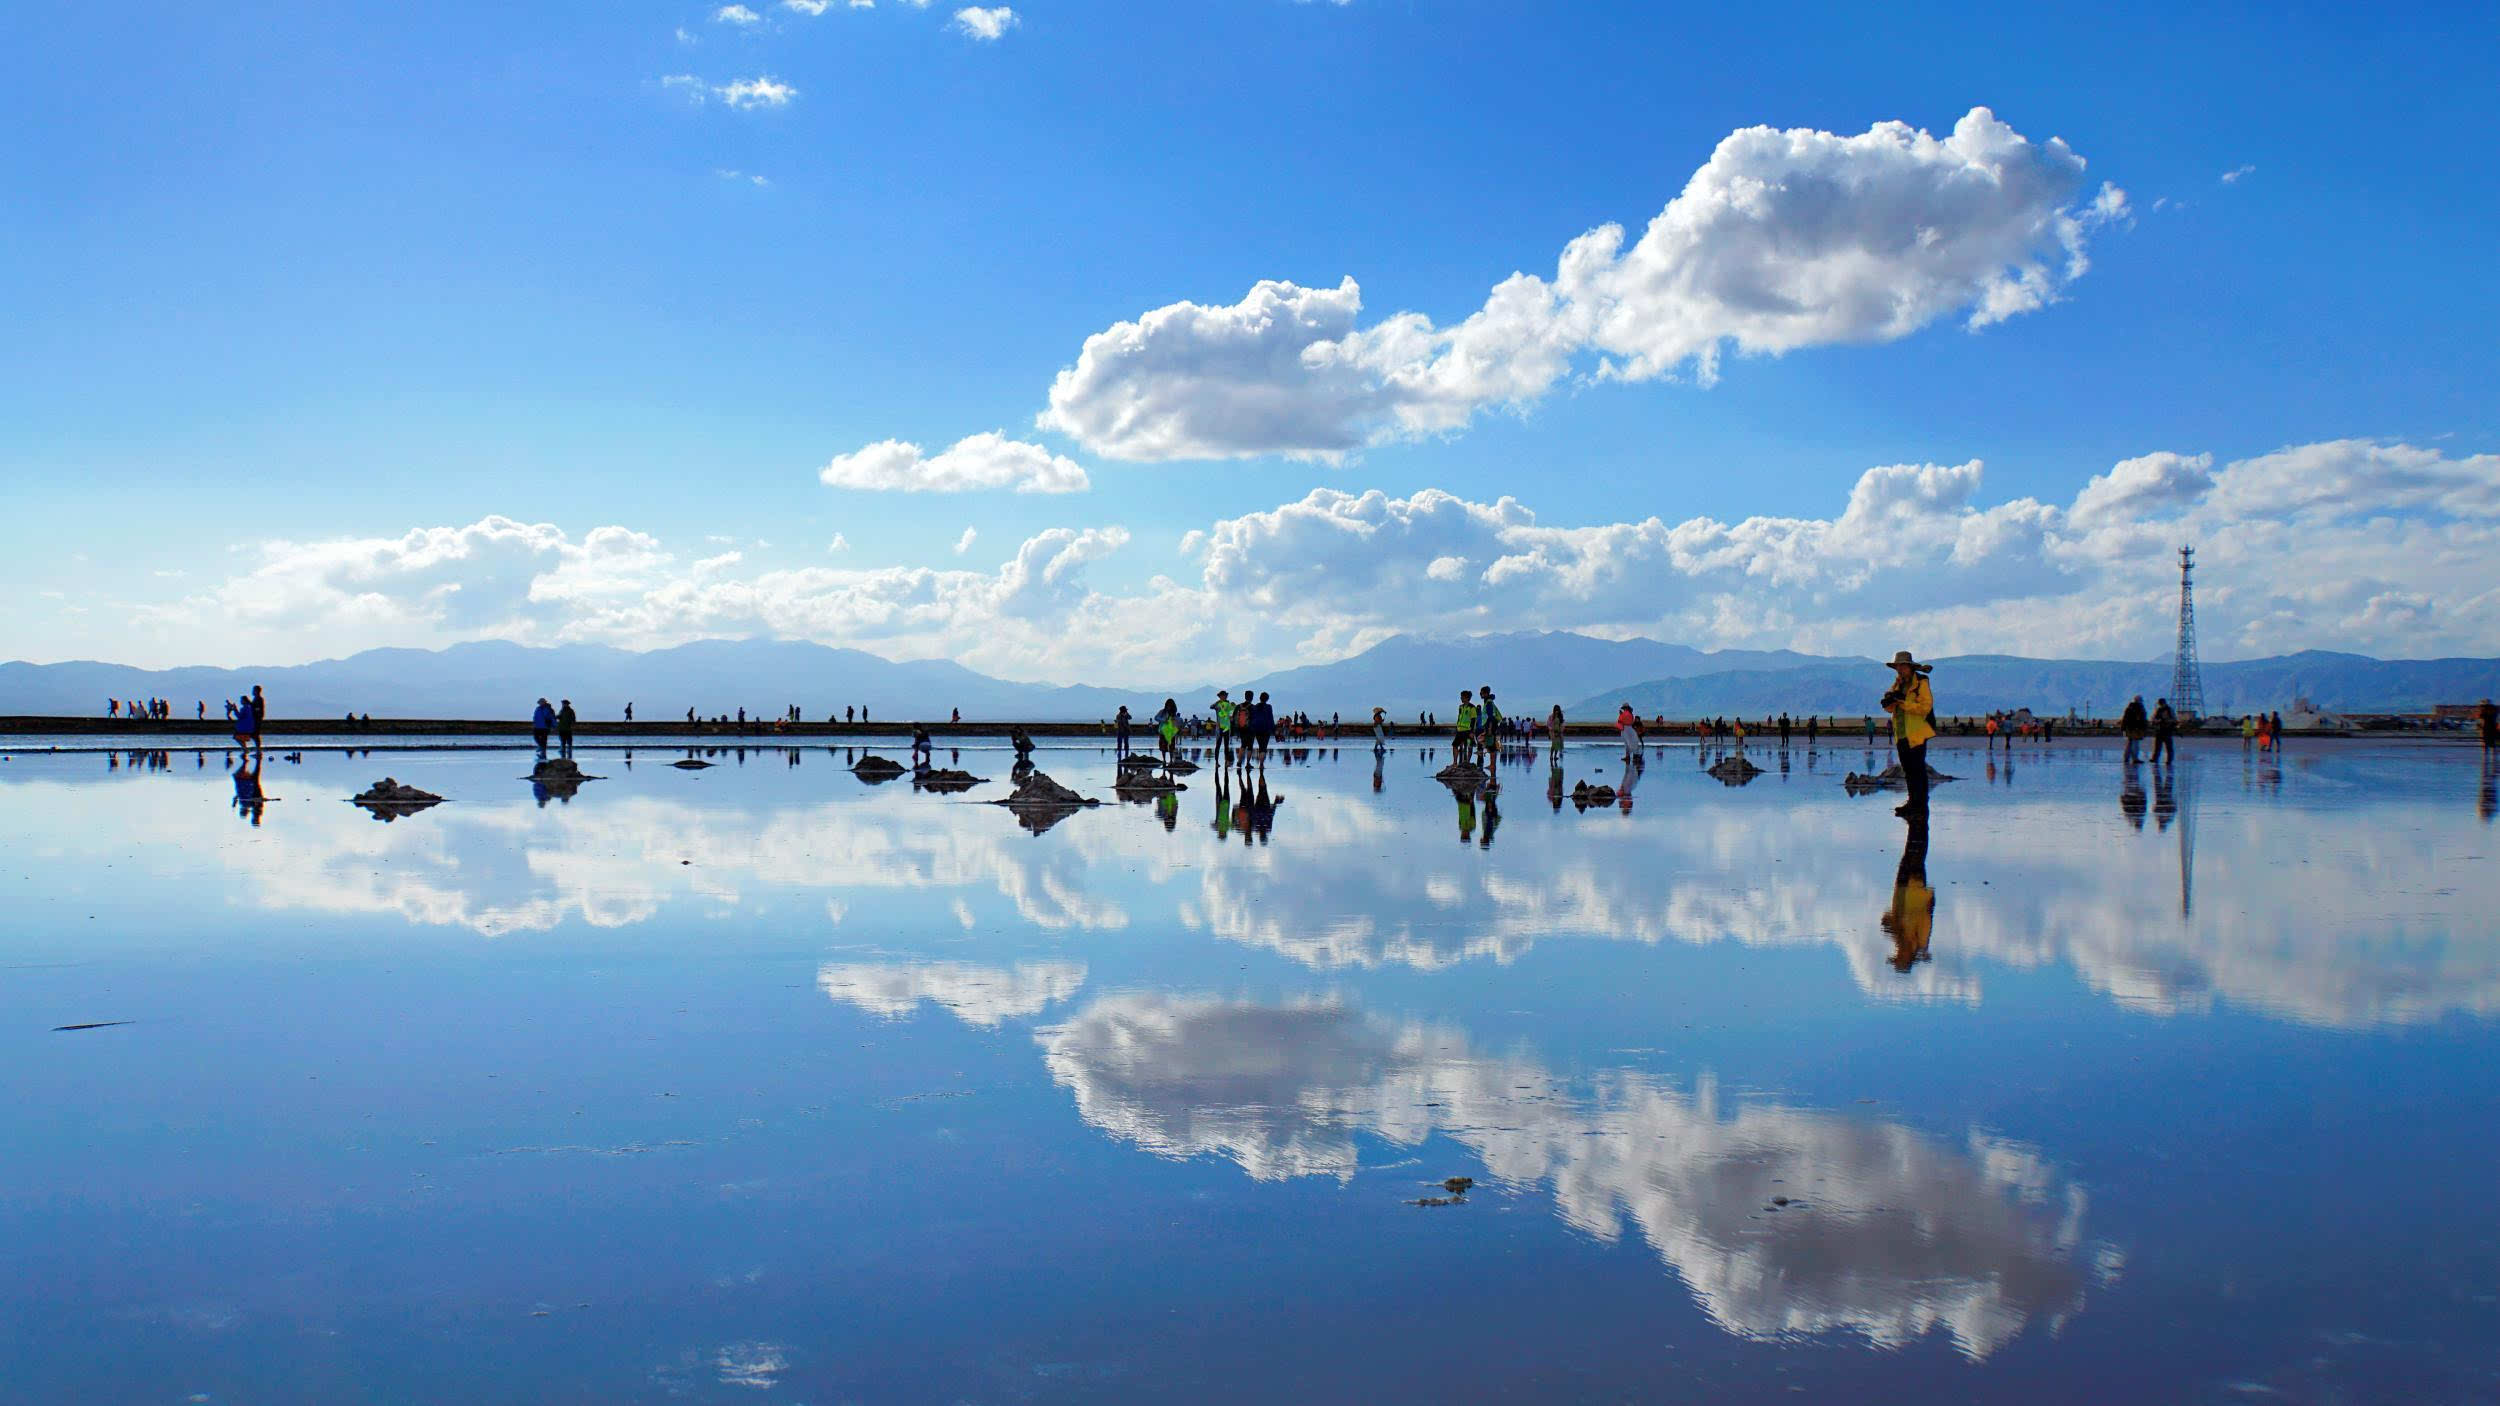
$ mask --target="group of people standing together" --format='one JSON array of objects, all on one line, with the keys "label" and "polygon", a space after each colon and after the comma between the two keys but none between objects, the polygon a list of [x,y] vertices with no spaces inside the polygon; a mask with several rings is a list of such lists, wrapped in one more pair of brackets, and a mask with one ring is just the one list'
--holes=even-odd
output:
[{"label": "group of people standing together", "polygon": [[560,706],[552,706],[543,696],[537,700],[532,716],[531,725],[538,753],[542,756],[546,753],[551,730],[558,736],[559,756],[568,757],[572,755],[575,729],[578,719],[574,706],[569,698],[562,701]]},{"label": "group of people standing together", "polygon": [[2140,695],[2135,695],[2121,712],[2120,727],[2123,743],[2122,761],[2131,766],[2141,761],[2140,746],[2148,733],[2154,738],[2153,761],[2156,766],[2175,760],[2175,737],[2179,724],[2178,716],[2166,698],[2159,699],[2149,716]]},{"label": "group of people standing together", "polygon": [[[170,700],[155,698],[143,700],[127,700],[108,697],[108,718],[155,721],[169,720],[173,714]],[[197,704],[199,718],[205,719],[205,704],[201,702]]]},{"label": "group of people standing together", "polygon": [[[261,747],[267,710],[267,699],[261,686],[255,684],[250,694],[227,702],[226,712],[236,746],[257,750]],[[200,710],[204,716],[204,703]]]},{"label": "group of people standing together", "polygon": [[[1236,703],[1226,690],[1219,690],[1210,708],[1207,731],[1217,761],[1265,762],[1280,727],[1270,694],[1245,690],[1244,698]],[[1167,761],[1179,758],[1182,738],[1191,727],[1174,698],[1167,698],[1152,720],[1159,752]],[[1113,718],[1116,751],[1123,756],[1131,750],[1133,716],[1124,704]],[[1297,726],[1310,727],[1308,719],[1296,717]]]},{"label": "group of people standing together", "polygon": [[[2182,720],[2166,698],[2157,699],[2155,706],[2148,712],[2140,695],[2134,696],[2122,712],[2118,728],[2123,740],[2122,763],[2132,766],[2142,761],[2141,744],[2149,734],[2153,742],[2151,761],[2156,766],[2176,761],[2175,737],[2188,720]],[[2284,723],[2280,712],[2263,712],[2242,717],[2239,730],[2243,743],[2264,752],[2275,751],[2284,738]]]},{"label": "group of people standing together", "polygon": [[[1454,762],[1466,760],[1474,753],[1490,753],[1498,749],[1506,734],[1516,730],[1505,718],[1497,702],[1493,688],[1488,683],[1479,690],[1461,690],[1452,733],[1452,754]],[[1558,705],[1553,712],[1555,736],[1559,739],[1561,712]]]}]

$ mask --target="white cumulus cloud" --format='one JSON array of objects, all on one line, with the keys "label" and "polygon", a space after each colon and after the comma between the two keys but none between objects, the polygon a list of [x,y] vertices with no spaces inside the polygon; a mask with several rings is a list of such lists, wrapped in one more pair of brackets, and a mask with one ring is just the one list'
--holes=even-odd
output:
[{"label": "white cumulus cloud", "polygon": [[697,106],[716,100],[735,110],[784,107],[799,94],[796,88],[770,76],[739,79],[726,84],[714,85],[693,74],[670,74],[657,80],[662,90]]},{"label": "white cumulus cloud", "polygon": [[833,458],[819,472],[820,481],[830,486],[863,490],[914,492],[955,492],[1007,488],[1024,493],[1075,493],[1091,487],[1083,467],[1038,445],[1014,440],[994,431],[969,436],[932,456],[918,444],[895,440],[882,441]]},{"label": "white cumulus cloud", "polygon": [[1984,108],[1972,108],[1943,139],[1894,121],[1848,136],[1806,129],[1749,128],[1730,134],[1636,240],[1611,223],[1570,241],[1549,278],[1518,272],[1496,285],[1481,308],[1450,327],[1408,311],[1362,327],[1360,286],[1350,276],[1331,289],[1264,280],[1234,305],[1176,302],[1094,334],[1056,379],[1039,422],[1108,457],[1143,460],[1281,455],[1332,459],[1371,443],[1457,429],[1486,408],[1532,404],[1583,363],[1599,379],[1716,378],[1725,351],[1766,356],[1814,346],[1894,340],[1950,318],[1978,328],[2051,304],[2087,269],[2090,232],[2127,214],[2124,194],[2109,185],[2080,201],[2085,162],[2060,140],[2030,141]]},{"label": "white cumulus cloud", "polygon": [[713,89],[723,103],[737,109],[785,106],[798,95],[798,89],[769,76],[759,76],[754,78],[740,79]]},{"label": "white cumulus cloud", "polygon": [[1012,8],[1005,6],[968,6],[955,10],[952,26],[977,41],[996,41],[1021,21]]}]

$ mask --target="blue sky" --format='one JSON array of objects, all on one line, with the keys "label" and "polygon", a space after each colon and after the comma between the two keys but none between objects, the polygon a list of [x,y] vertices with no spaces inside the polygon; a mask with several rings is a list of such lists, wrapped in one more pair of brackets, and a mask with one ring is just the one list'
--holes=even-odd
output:
[{"label": "blue sky", "polygon": [[[0,574],[18,657],[244,664],[478,637],[654,644],[709,634],[795,634],[1036,678],[1168,679],[1336,655],[1398,629],[1578,628],[1725,644],[2150,655],[2166,647],[2165,542],[2206,542],[2211,656],[2322,645],[2390,654],[2500,651],[2500,433],[2487,132],[2496,18],[2466,8],[1991,16],[1963,11],[1229,0],[1187,4],[827,5],[748,4],[692,4],[75,6],[0,18],[0,468],[11,488]],[[1611,222],[1630,247],[1690,181],[1725,196],[1763,178],[1840,192],[1714,223],[1574,289],[1556,270],[1567,244]],[[1361,310],[1321,332],[1341,366],[1225,360],[1262,279],[1333,295],[1353,278]],[[2035,196],[1974,210],[1954,130],[1982,106]],[[1556,298],[1454,359],[1447,338],[1515,271]],[[1043,423],[1089,338],[1144,323],[1158,330],[1085,374]],[[1976,328],[1973,313],[2027,261],[2038,289]],[[1745,298],[1769,285],[1807,298],[1776,331]],[[1148,316],[1183,301],[1225,314],[1176,330]],[[1375,335],[1400,312],[1430,319],[1411,348]],[[930,465],[952,443],[994,430],[1010,444]],[[1740,157],[1720,144],[1756,125],[1789,135]],[[1012,492],[1035,469],[1085,492]],[[1113,429],[1145,404],[1169,433]],[[1924,229],[1937,257],[1885,254]],[[1645,346],[1662,364],[1609,377]]]}]

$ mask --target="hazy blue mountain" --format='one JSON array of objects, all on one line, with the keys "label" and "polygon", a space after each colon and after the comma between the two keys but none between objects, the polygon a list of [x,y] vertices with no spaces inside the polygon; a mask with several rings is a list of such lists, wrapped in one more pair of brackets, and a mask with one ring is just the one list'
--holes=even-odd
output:
[{"label": "hazy blue mountain", "polygon": [[[2383,660],[2352,654],[2310,651],[2284,656],[2206,665],[2203,671],[2208,714],[2226,716],[2289,708],[2303,695],[2329,711],[2381,712],[2426,711],[2435,704],[2470,702],[2500,693],[2500,659]],[[1873,662],[1856,666],[1734,671],[1667,677],[1588,696],[1566,709],[1575,716],[1609,715],[1626,699],[1645,716],[1661,713],[1674,718],[1724,714],[1756,718],[1781,712],[1859,715],[1872,708],[1889,682],[1889,672]],[[1940,710],[1951,716],[2025,707],[2062,715],[2072,708],[2110,717],[2138,692],[2150,702],[2167,693],[2171,682],[2171,661],[2063,661],[1986,655],[1938,659],[1934,679]]]},{"label": "hazy blue mountain", "polygon": [[[1633,680],[1677,678],[1736,670],[1774,670],[1843,664],[1841,660],[1786,651],[1704,650],[1642,638],[1616,641],[1567,632],[1522,632],[1457,638],[1398,635],[1347,659],[1280,671],[1251,681],[1248,687],[1273,693],[1279,707],[1368,718],[1370,707],[1385,707],[1393,719],[1409,720],[1427,708],[1446,718],[1454,715],[1459,691],[1492,684],[1506,713],[1542,715],[1549,707]],[[1184,698],[1188,706],[1199,707],[1203,699]]]},{"label": "hazy blue mountain", "polygon": [[0,664],[0,714],[100,715],[108,697],[167,697],[184,717],[204,700],[212,717],[222,716],[222,700],[263,686],[276,718],[330,718],[352,711],[384,717],[526,717],[537,697],[571,698],[585,719],[615,720],[631,700],[641,720],[681,719],[690,706],[706,717],[738,710],[769,716],[797,703],[811,721],[862,704],[877,718],[941,717],[957,707],[969,718],[1085,719],[1107,716],[1123,702],[1138,709],[1141,694],[1095,688],[1024,684],[995,679],[948,661],[890,661],[866,652],[796,641],[704,641],[645,653],[591,645],[536,648],[497,642],[462,644],[441,650],[379,649],[306,665],[240,669],[182,668],[158,671],[94,662]]},{"label": "hazy blue mountain", "polygon": [[[796,702],[810,719],[864,703],[877,718],[939,717],[958,707],[968,718],[1103,719],[1124,703],[1143,719],[1168,695],[1201,712],[1218,684],[1124,690],[1000,681],[948,661],[892,662],[866,652],[801,642],[722,639],[644,653],[592,645],[537,648],[499,642],[463,644],[436,651],[386,648],[295,667],[151,670],[93,662],[0,665],[0,713],[82,715],[101,713],[107,697],[168,697],[186,714],[202,699],[220,716],[222,699],[264,687],[277,717],[327,718],[353,711],[391,717],[523,717],[537,697],[571,698],[586,719],[615,719],[630,699],[644,720],[681,718],[690,705],[706,717],[739,709],[771,715]],[[1428,708],[1448,717],[1460,690],[1493,682],[1508,711],[1541,713],[1553,703],[1622,682],[1740,669],[1805,667],[1838,661],[1783,651],[1705,651],[1646,639],[1615,641],[1562,632],[1527,632],[1449,639],[1397,636],[1348,659],[1273,673],[1246,684],[1272,693],[1281,708],[1364,717],[1375,704],[1404,719]]]}]

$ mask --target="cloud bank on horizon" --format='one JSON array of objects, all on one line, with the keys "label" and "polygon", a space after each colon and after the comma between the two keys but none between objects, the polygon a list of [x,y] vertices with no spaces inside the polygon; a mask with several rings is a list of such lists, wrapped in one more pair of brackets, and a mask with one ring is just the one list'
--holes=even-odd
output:
[{"label": "cloud bank on horizon", "polygon": [[180,640],[218,621],[260,649],[307,657],[382,644],[428,646],[478,639],[655,647],[706,637],[765,634],[843,643],[899,657],[948,657],[1001,676],[1103,682],[1168,680],[1337,658],[1400,632],[1460,633],[1539,628],[1660,637],[1709,646],[2150,657],[2165,645],[2174,601],[2170,546],[2200,544],[2200,623],[2214,659],[2324,646],[2370,652],[2401,638],[2411,654],[2488,652],[2499,637],[2500,455],[2454,456],[2421,446],[2345,440],[2293,446],[2215,466],[2210,453],[2150,452],[2095,474],[2068,504],[1983,500],[1983,463],[1867,468],[1831,516],[1548,523],[1515,497],[1482,502],[1431,489],[1403,496],[1320,487],[1274,508],[1217,520],[1180,541],[1195,580],[1157,575],[1139,589],[1098,589],[1087,569],[1133,546],[1121,525],[1052,528],[1029,537],[996,569],[816,566],[739,574],[733,553],[684,561],[651,532],[610,524],[581,533],[497,516],[390,537],[265,544],[254,568],[143,615],[143,629]]}]

